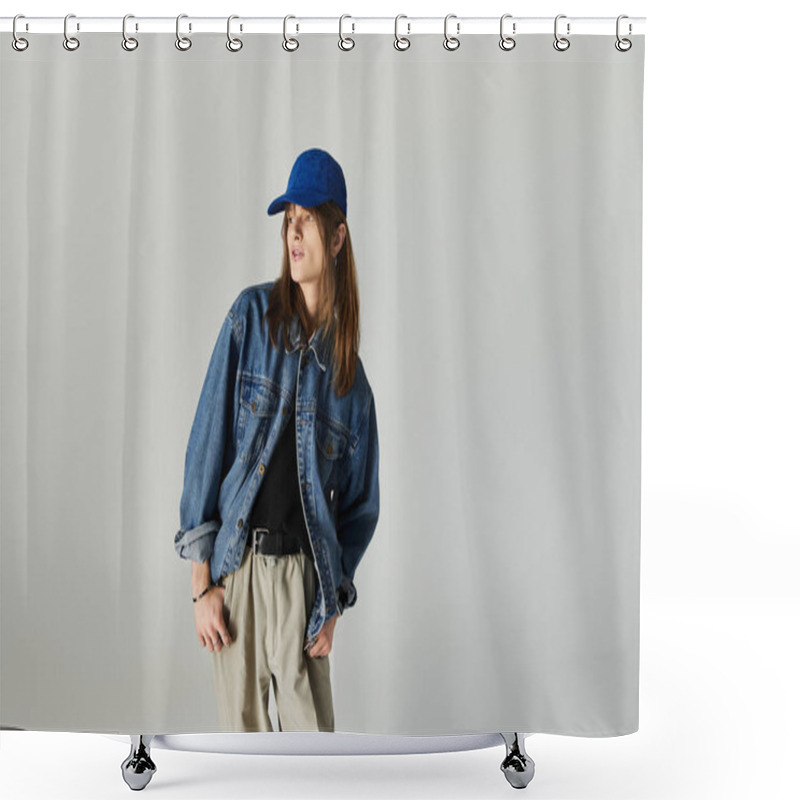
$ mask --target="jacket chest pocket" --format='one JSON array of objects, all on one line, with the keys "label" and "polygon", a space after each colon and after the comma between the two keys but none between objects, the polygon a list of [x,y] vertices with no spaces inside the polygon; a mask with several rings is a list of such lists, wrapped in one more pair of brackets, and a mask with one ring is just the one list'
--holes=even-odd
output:
[{"label": "jacket chest pocket", "polygon": [[254,376],[242,376],[239,403],[239,418],[237,428],[237,449],[240,460],[246,462],[258,455],[263,448],[270,428],[280,404],[280,393],[267,379]]},{"label": "jacket chest pocket", "polygon": [[348,438],[343,432],[321,418],[316,419],[316,439],[317,459],[320,481],[324,491],[326,502],[330,506],[336,498],[338,481],[338,474],[339,464],[345,455],[348,443]]}]

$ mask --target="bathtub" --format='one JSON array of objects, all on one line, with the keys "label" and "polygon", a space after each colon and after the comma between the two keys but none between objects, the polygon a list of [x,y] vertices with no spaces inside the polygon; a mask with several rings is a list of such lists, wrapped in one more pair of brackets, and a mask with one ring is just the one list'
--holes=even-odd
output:
[{"label": "bathtub", "polygon": [[433,736],[407,736],[312,732],[281,732],[255,733],[226,733],[157,735],[133,734],[129,736],[102,734],[109,738],[130,743],[130,752],[121,765],[123,779],[131,789],[140,790],[148,785],[156,770],[151,749],[160,749],[215,753],[262,755],[373,755],[440,753],[481,749],[505,743],[506,755],[499,767],[512,787],[525,788],[534,776],[535,764],[525,750],[525,733],[512,733]]}]

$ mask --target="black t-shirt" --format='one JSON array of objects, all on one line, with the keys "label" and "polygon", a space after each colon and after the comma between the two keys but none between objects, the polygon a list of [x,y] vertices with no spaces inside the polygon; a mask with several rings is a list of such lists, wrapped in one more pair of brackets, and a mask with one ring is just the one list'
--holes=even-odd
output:
[{"label": "black t-shirt", "polygon": [[251,527],[262,527],[294,533],[300,541],[301,547],[312,560],[313,556],[306,528],[299,488],[299,480],[297,463],[295,426],[290,420],[280,435],[257,494],[251,516]]}]

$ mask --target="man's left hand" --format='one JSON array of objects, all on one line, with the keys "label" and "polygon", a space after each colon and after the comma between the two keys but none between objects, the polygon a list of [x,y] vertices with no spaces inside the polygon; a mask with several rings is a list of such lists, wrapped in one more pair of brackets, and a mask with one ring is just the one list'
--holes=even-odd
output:
[{"label": "man's left hand", "polygon": [[322,657],[328,655],[331,650],[335,625],[339,615],[337,614],[326,622],[323,626],[314,643],[307,651],[309,657]]}]

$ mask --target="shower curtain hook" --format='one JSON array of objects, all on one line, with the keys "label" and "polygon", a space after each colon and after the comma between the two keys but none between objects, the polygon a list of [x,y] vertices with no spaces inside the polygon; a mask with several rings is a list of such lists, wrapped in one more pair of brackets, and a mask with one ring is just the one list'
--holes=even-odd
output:
[{"label": "shower curtain hook", "polygon": [[25,18],[23,14],[18,14],[13,18],[12,29],[12,46],[15,50],[20,52],[26,50],[29,43],[27,39],[20,37],[17,33],[16,26],[18,18]]},{"label": "shower curtain hook", "polygon": [[[515,47],[516,43],[515,39],[511,36],[505,36],[503,29],[505,19],[512,17],[512,14],[503,14],[500,20],[500,40],[499,45],[502,50],[507,51],[512,49]],[[512,33],[516,33],[515,27],[515,23],[512,23]]]},{"label": "shower curtain hook", "polygon": [[[67,31],[67,22],[70,17],[77,17],[72,13],[68,13],[64,19],[64,40],[62,44],[67,51],[74,51],[79,47],[80,43],[77,38],[68,36]],[[77,25],[77,30],[79,30],[79,25]]]},{"label": "shower curtain hook", "polygon": [[[297,18],[291,15],[287,15],[284,19],[283,30],[283,35],[284,39],[282,43],[284,50],[291,52],[296,50],[299,46],[299,41],[296,39],[287,37],[287,21],[290,19],[295,19]],[[296,32],[299,32],[299,23],[296,26]]]},{"label": "shower curtain hook", "polygon": [[[355,45],[355,42],[353,38],[343,36],[342,26],[344,18],[352,18],[350,14],[345,14],[340,17],[339,24],[339,40],[338,45],[341,50],[346,51],[352,50]],[[355,24],[353,23],[351,32],[355,32]]]},{"label": "shower curtain hook", "polygon": [[[135,16],[132,14],[127,14],[123,17],[122,28],[122,35],[123,39],[121,44],[122,48],[129,52],[135,50],[138,46],[138,40],[134,37],[129,37],[126,32],[126,24],[128,19]],[[138,31],[138,24],[137,29]]]},{"label": "shower curtain hook", "polygon": [[[399,20],[403,18],[407,19],[407,15],[401,14],[396,16],[395,21],[395,38],[394,45],[395,49],[402,51],[406,50],[410,47],[411,43],[409,38],[399,36],[398,27]],[[410,34],[410,23],[407,23],[408,34]]]},{"label": "shower curtain hook", "polygon": [[231,52],[237,52],[242,49],[243,43],[241,39],[236,38],[231,36],[231,23],[232,19],[239,19],[239,15],[229,15],[227,22],[227,36],[226,47]]},{"label": "shower curtain hook", "polygon": [[[444,24],[444,38],[443,45],[447,50],[452,51],[456,50],[460,45],[460,41],[457,36],[453,37],[449,36],[447,30],[448,20],[451,18],[456,18],[457,14],[449,14],[445,17]],[[460,31],[460,22],[457,22],[457,35]]]},{"label": "shower curtain hook", "polygon": [[[558,33],[558,21],[562,18],[567,18],[566,14],[560,14],[555,17],[554,30],[555,40],[553,44],[554,48],[562,52],[568,49],[570,45],[570,41],[564,37],[560,37]],[[570,32],[570,24],[568,21],[567,26],[567,36]]]},{"label": "shower curtain hook", "polygon": [[[630,39],[626,38],[620,38],[620,21],[623,19],[629,19],[628,15],[621,15],[617,17],[616,24],[616,39],[615,46],[618,51],[622,52],[626,52],[631,49],[632,43]],[[632,32],[632,26],[629,22],[628,27],[629,36]]]},{"label": "shower curtain hook", "polygon": [[[180,22],[181,18],[187,18],[188,14],[182,13],[177,16],[176,23],[176,39],[175,44],[176,48],[182,51],[188,50],[192,45],[192,39],[180,35]],[[191,22],[189,25],[189,29],[191,32]]]}]

